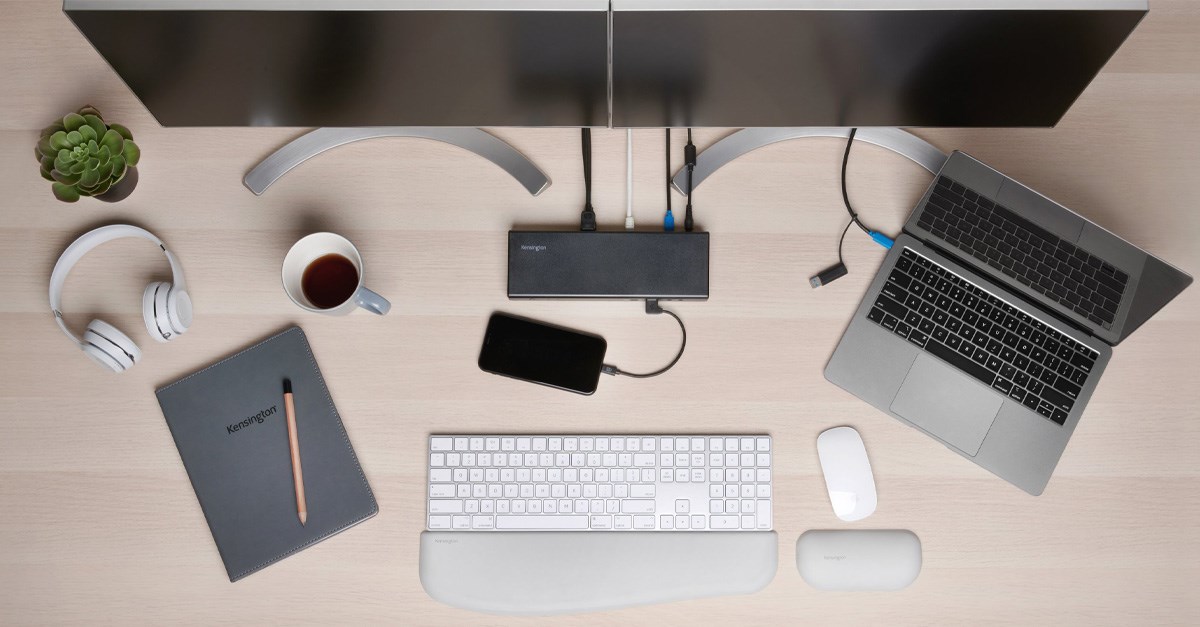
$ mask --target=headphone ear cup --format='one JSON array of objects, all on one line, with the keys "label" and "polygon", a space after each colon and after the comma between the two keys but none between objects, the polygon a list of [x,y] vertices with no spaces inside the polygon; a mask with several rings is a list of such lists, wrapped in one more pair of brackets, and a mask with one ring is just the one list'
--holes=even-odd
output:
[{"label": "headphone ear cup", "polygon": [[187,291],[177,286],[172,283],[167,295],[167,307],[168,321],[175,334],[182,334],[187,332],[193,320],[193,313],[192,302]]},{"label": "headphone ear cup", "polygon": [[159,342],[165,343],[171,340],[175,334],[169,323],[167,309],[167,295],[170,289],[170,283],[164,282],[153,282],[148,284],[143,294],[143,318],[147,331],[152,338]]},{"label": "headphone ear cup", "polygon": [[103,321],[97,319],[90,322],[82,338],[84,352],[96,362],[116,372],[123,372],[129,369],[141,359],[141,351],[131,339],[113,326]]}]

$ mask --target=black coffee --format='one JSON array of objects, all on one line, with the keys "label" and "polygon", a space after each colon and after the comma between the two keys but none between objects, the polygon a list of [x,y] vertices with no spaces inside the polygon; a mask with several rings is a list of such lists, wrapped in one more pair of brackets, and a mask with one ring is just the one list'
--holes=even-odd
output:
[{"label": "black coffee", "polygon": [[337,254],[327,254],[312,261],[303,272],[301,285],[304,295],[315,308],[326,309],[336,307],[347,301],[357,289],[359,278],[357,270],[353,262],[345,257]]}]

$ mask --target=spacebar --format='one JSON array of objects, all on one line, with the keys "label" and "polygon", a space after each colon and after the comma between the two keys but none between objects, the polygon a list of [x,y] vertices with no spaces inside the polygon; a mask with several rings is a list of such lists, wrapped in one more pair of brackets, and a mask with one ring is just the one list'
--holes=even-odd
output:
[{"label": "spacebar", "polygon": [[992,372],[982,365],[975,362],[969,358],[941,343],[931,339],[925,346],[925,350],[947,362],[989,386],[993,384],[995,376]]},{"label": "spacebar", "polygon": [[495,529],[587,529],[589,525],[588,517],[580,515],[530,515],[526,516],[496,516]]}]

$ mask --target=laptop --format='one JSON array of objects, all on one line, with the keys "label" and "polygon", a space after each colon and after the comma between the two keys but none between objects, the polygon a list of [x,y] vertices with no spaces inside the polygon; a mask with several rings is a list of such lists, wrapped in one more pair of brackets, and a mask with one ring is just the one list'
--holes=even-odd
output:
[{"label": "laptop", "polygon": [[1112,349],[1188,286],[1192,277],[966,154],[956,151],[950,156],[906,222],[902,233],[890,250],[825,369],[825,378],[875,407],[920,430],[962,456],[1032,495],[1042,494],[1110,358]]}]

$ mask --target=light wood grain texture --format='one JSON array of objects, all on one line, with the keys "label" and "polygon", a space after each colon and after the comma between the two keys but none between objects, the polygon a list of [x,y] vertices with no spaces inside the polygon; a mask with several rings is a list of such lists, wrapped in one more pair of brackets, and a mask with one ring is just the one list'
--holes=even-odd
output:
[{"label": "light wood grain texture", "polygon": [[[825,382],[820,372],[883,253],[854,231],[846,247],[851,276],[814,292],[806,278],[831,263],[844,215],[836,185],[842,142],[817,138],[771,146],[736,161],[709,179],[696,194],[697,221],[712,233],[712,300],[674,305],[689,325],[688,351],[673,372],[653,380],[604,379],[597,395],[586,398],[486,375],[474,363],[488,314],[502,309],[599,333],[609,340],[611,362],[632,370],[654,369],[674,353],[677,334],[671,319],[645,316],[637,303],[508,302],[505,297],[505,232],[515,225],[573,224],[583,192],[576,130],[496,130],[548,172],[554,186],[535,199],[493,165],[448,146],[422,140],[379,140],[342,147],[294,170],[260,198],[239,182],[246,171],[300,129],[162,129],[61,14],[59,0],[0,0],[0,171],[4,172],[0,227],[0,623],[211,624],[316,623],[548,625],[623,624],[1193,624],[1200,610],[1200,479],[1194,443],[1200,438],[1200,289],[1193,287],[1119,347],[1044,496],[1028,496]],[[429,432],[721,432],[766,431],[774,436],[779,575],[762,593],[539,621],[470,614],[437,604],[424,595],[418,579],[418,535],[424,525],[424,449]],[[152,390],[294,322],[304,326],[380,505],[379,517],[237,583],[229,584]],[[1200,2],[1156,0],[1146,20],[1055,130],[919,130],[942,149],[963,149],[1194,274],[1200,270],[1196,177],[1200,169]],[[814,444],[821,429],[853,424],[865,437],[877,478],[879,511],[855,528],[909,528],[924,541],[925,569],[911,589],[889,594],[829,594],[807,588],[794,567],[794,542],[805,529],[842,527],[827,503]],[[138,241],[111,243],[89,257],[68,281],[64,308],[76,330],[97,315],[126,331],[146,352],[142,364],[118,377],[92,364],[60,334],[48,312],[46,286],[51,267],[65,244],[92,225],[128,220],[162,236],[184,262],[197,310],[193,330],[169,346],[155,343],[142,330],[139,295],[146,281],[168,276],[160,254]],[[119,205],[56,203],[31,158],[39,127],[86,102],[131,128],[144,152],[139,190]],[[341,232],[361,247],[370,285],[395,303],[391,315],[333,318],[303,313],[288,301],[278,279],[283,254],[299,236],[320,228]],[[872,146],[856,145],[850,167],[850,194],[868,224],[894,233],[930,179],[918,167]],[[620,228],[624,211],[624,132],[595,133],[595,204],[605,227]],[[654,229],[663,212],[661,132],[637,131],[635,213],[640,224]],[[703,129],[695,135],[701,149],[729,132]]]}]

